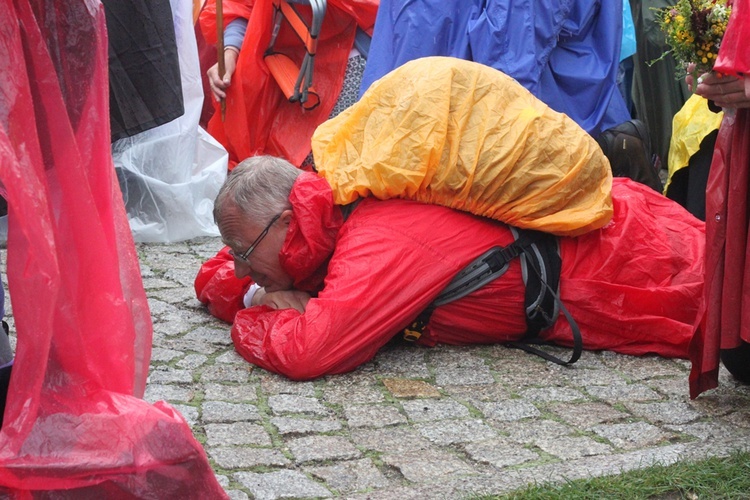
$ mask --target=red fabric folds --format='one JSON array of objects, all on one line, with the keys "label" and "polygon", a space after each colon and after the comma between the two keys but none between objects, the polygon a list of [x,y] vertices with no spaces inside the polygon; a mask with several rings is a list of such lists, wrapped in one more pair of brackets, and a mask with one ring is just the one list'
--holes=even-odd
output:
[{"label": "red fabric folds", "polygon": [[107,45],[103,6],[93,1],[0,0],[0,80],[4,81],[0,101],[0,177],[9,203],[8,282],[17,334],[17,349],[0,440],[0,495],[19,497],[60,490],[93,498],[134,498],[227,497],[215,479],[202,448],[181,416],[166,403],[149,404],[142,400],[149,368],[152,326],[135,250],[110,155],[107,80]]},{"label": "red fabric folds", "polygon": [[[282,157],[299,167],[311,150],[310,139],[316,127],[328,118],[340,93],[349,54],[353,46],[357,26],[371,33],[378,5],[378,0],[329,0],[319,39],[314,66],[314,86],[321,99],[321,104],[313,110],[303,110],[299,104],[288,102],[270,73],[263,57],[271,38],[273,7],[271,0],[224,0],[223,7],[225,25],[238,17],[248,18],[248,26],[232,82],[227,92],[225,122],[221,120],[220,113],[215,113],[209,122],[208,131],[229,151],[230,167],[251,156],[266,154]],[[289,26],[283,24],[273,49],[290,56],[299,66],[305,53],[304,45]],[[214,45],[217,40],[217,31],[214,0],[209,0],[200,16],[201,29],[207,42]],[[310,6],[294,5],[309,20]]]}]

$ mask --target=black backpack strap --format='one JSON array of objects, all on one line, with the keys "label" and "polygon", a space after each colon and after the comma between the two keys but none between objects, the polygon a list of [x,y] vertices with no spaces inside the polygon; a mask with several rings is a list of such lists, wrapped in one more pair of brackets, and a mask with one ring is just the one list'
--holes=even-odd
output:
[{"label": "black backpack strap", "polygon": [[[511,228],[516,240],[506,247],[493,247],[473,261],[457,275],[441,293],[415,320],[404,332],[404,339],[412,341],[417,340],[421,335],[436,307],[461,298],[501,276],[507,271],[510,261],[517,257],[521,258],[522,275],[525,286],[525,309],[527,325],[527,332],[522,340],[507,344],[522,349],[560,365],[571,365],[579,359],[583,349],[581,333],[579,327],[559,297],[561,262],[558,239],[553,235],[543,232]],[[571,327],[573,338],[573,352],[569,361],[564,361],[551,354],[532,346],[531,344],[545,344],[539,337],[540,331],[553,325],[557,319],[561,310]]]},{"label": "black backpack strap", "polygon": [[[579,359],[583,349],[581,336],[579,327],[559,297],[560,277],[562,265],[559,250],[559,239],[553,235],[537,231],[511,228],[521,252],[522,277],[525,285],[525,299],[527,331],[523,339],[507,344],[539,356],[546,360],[565,366],[575,363]],[[564,314],[571,328],[573,339],[573,351],[569,360],[565,361],[532,345],[533,344],[547,344],[538,337],[541,331],[551,326],[557,321],[560,310]]]}]

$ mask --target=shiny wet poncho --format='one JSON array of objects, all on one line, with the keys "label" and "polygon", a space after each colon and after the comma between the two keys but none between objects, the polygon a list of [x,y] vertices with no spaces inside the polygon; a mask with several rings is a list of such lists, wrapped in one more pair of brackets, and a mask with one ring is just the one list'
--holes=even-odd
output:
[{"label": "shiny wet poncho", "polygon": [[409,62],[374,83],[357,104],[319,126],[311,140],[317,170],[332,186],[335,203],[344,205],[370,195],[380,199],[403,198],[451,207],[496,219],[517,227],[540,230],[560,235],[575,236],[604,226],[612,216],[611,186],[612,180],[610,165],[596,142],[570,118],[549,108],[513,79],[495,69],[476,63],[448,57],[428,57]]}]

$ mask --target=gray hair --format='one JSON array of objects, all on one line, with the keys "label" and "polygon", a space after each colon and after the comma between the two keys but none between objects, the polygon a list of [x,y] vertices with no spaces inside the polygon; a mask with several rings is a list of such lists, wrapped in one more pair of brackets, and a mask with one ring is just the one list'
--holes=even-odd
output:
[{"label": "gray hair", "polygon": [[301,171],[285,160],[270,156],[255,156],[247,159],[238,164],[232,171],[218,193],[214,205],[214,219],[218,224],[228,203],[235,205],[252,220],[264,223],[290,207],[288,199],[293,185]]}]

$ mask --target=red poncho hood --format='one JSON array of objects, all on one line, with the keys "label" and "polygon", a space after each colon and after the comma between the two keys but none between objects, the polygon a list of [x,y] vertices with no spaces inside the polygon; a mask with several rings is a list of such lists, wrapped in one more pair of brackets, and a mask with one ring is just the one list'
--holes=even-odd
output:
[{"label": "red poncho hood", "polygon": [[293,187],[289,199],[292,207],[293,215],[284,244],[280,253],[280,262],[285,272],[293,278],[296,289],[312,292],[319,290],[327,272],[327,264],[334,250],[339,230],[344,222],[340,207],[334,204],[331,188],[325,180],[313,173],[303,172],[298,178]]}]

